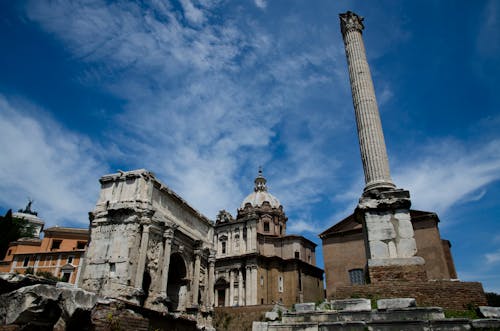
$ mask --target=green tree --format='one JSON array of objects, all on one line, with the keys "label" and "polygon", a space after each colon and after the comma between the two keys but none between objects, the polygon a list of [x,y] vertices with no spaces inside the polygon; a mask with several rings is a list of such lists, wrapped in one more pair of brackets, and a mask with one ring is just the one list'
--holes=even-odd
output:
[{"label": "green tree", "polygon": [[0,257],[4,257],[9,245],[9,243],[23,237],[33,237],[34,233],[34,228],[27,220],[14,217],[10,208],[4,216],[0,216]]}]

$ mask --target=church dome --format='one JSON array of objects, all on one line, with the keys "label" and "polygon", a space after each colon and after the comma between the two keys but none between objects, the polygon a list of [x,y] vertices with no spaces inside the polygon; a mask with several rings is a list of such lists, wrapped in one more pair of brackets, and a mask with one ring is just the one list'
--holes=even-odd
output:
[{"label": "church dome", "polygon": [[250,203],[252,207],[260,207],[266,200],[272,208],[280,208],[281,204],[278,199],[271,194],[267,191],[266,180],[262,175],[262,171],[263,170],[259,169],[259,173],[254,182],[255,184],[254,191],[245,198],[241,204],[240,209],[244,209],[245,205],[248,203]]}]

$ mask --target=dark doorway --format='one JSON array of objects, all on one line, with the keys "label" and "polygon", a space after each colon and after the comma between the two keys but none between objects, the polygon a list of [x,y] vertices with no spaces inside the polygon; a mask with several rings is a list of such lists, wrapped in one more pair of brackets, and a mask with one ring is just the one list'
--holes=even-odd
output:
[{"label": "dark doorway", "polygon": [[169,298],[170,303],[168,307],[170,311],[181,311],[185,310],[185,306],[187,298],[188,292],[187,294],[186,266],[184,260],[180,254],[176,253],[171,255],[170,260],[168,280],[167,291],[167,295]]},{"label": "dark doorway", "polygon": [[148,272],[145,272],[143,276],[142,288],[144,292],[144,294],[141,300],[141,306],[143,306],[145,301],[147,298],[149,294],[150,284],[151,286],[151,278]]},{"label": "dark doorway", "polygon": [[216,292],[217,292],[217,306],[220,307],[225,306],[225,302],[226,296],[225,297],[226,291],[229,287],[229,283],[223,278],[219,278],[216,282],[214,287]]}]

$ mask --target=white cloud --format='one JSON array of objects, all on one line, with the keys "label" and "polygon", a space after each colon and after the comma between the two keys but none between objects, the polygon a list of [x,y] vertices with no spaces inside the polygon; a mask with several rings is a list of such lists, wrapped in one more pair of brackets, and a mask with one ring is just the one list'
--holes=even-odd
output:
[{"label": "white cloud", "polygon": [[[475,200],[470,198],[471,194],[491,183],[500,179],[500,140],[493,140],[484,145],[467,145],[458,141],[447,139],[428,144],[422,151],[411,153],[417,157],[396,166],[394,174],[394,180],[397,186],[409,189],[412,195],[413,207],[421,209],[435,211],[442,213],[456,203]],[[481,198],[483,194],[475,195],[476,200]],[[418,155],[423,155],[419,159]]]},{"label": "white cloud", "polygon": [[196,8],[190,0],[181,0],[181,3],[185,13],[185,15],[190,22],[196,24],[200,24],[204,22],[205,18],[203,13],[201,9]]},{"label": "white cloud", "polygon": [[497,252],[488,253],[484,255],[487,263],[490,264],[494,264],[500,262],[500,250],[495,251]]},{"label": "white cloud", "polygon": [[0,191],[4,193],[0,197],[0,202],[7,208],[17,209],[24,206],[28,197],[34,199],[34,209],[38,211],[41,218],[49,225],[68,223],[78,223],[83,226],[88,223],[88,212],[92,210],[96,202],[99,190],[98,177],[108,171],[101,162],[98,154],[99,148],[93,145],[91,141],[84,136],[70,132],[62,128],[56,123],[42,110],[30,104],[20,101],[12,102],[0,94],[0,131],[2,135],[0,146]]},{"label": "white cloud", "polygon": [[254,0],[255,5],[259,8],[261,9],[265,9],[267,6],[267,1],[265,0]]},{"label": "white cloud", "polygon": [[322,231],[322,227],[318,226],[315,222],[302,220],[302,219],[297,220],[287,221],[287,234],[304,234],[304,232],[308,232],[315,235],[320,232]]},{"label": "white cloud", "polygon": [[[342,117],[326,119],[319,113],[310,112],[305,124],[298,115],[302,112],[305,92],[311,86],[329,86],[337,76],[324,73],[318,68],[332,66],[341,54],[333,47],[312,44],[291,54],[285,50],[296,38],[279,41],[254,21],[224,19],[218,24],[206,24],[211,4],[206,3],[194,5],[189,1],[182,2],[186,17],[197,25],[195,29],[182,23],[175,13],[166,5],[144,11],[132,3],[109,3],[96,1],[91,5],[79,3],[48,3],[33,0],[28,7],[28,16],[64,41],[76,56],[92,64],[94,69],[83,75],[84,79],[96,80],[114,93],[128,102],[117,122],[118,127],[112,135],[114,141],[126,153],[123,162],[136,167],[148,167],[191,204],[213,218],[219,209],[239,206],[241,199],[248,193],[252,178],[240,178],[246,166],[254,175],[258,165],[266,166],[272,152],[269,147],[276,136],[276,126],[282,126],[287,133],[282,142],[287,154],[270,166],[284,172],[272,183],[288,209],[310,208],[307,204],[299,205],[297,201],[314,203],[321,190],[317,186],[323,176],[336,168],[336,160],[325,158],[320,152]],[[305,128],[311,135],[310,141],[303,141],[300,135]],[[331,86],[327,97],[334,99]],[[293,194],[289,186],[295,186]]]}]

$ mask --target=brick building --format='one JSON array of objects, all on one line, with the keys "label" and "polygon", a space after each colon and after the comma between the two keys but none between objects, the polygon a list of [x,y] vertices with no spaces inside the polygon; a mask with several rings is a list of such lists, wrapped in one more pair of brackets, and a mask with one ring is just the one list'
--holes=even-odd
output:
[{"label": "brick building", "polygon": [[55,226],[44,230],[44,238],[21,238],[16,241],[10,243],[6,254],[2,262],[0,260],[0,272],[16,272],[24,274],[30,267],[35,274],[38,272],[48,272],[64,281],[75,284],[80,274],[81,260],[86,248],[89,237],[89,231],[86,229],[62,227]]},{"label": "brick building", "polygon": [[[364,231],[361,221],[355,212],[319,235],[322,240],[325,265],[327,297],[333,297],[336,293],[337,288],[349,285],[363,285],[367,283],[366,266],[368,262],[366,248],[364,241]],[[457,275],[451,253],[451,245],[449,241],[441,238],[438,226],[439,218],[435,213],[415,210],[410,210],[410,214],[417,246],[417,254],[426,260],[424,267],[428,280],[447,280],[456,279]]]}]

